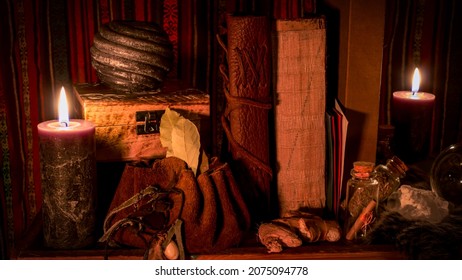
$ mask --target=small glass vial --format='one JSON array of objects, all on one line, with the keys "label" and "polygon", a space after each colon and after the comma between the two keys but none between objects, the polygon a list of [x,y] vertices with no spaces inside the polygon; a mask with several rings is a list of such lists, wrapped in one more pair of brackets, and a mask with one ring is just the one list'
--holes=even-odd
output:
[{"label": "small glass vial", "polygon": [[352,177],[348,180],[346,188],[345,213],[344,226],[345,237],[347,240],[351,240],[366,236],[367,232],[374,221],[377,214],[378,205],[379,183],[375,177],[374,168],[374,162],[356,161],[353,165],[351,172]]},{"label": "small glass vial", "polygon": [[393,156],[392,158],[387,160],[386,164],[377,165],[374,170],[376,178],[379,183],[379,201],[383,201],[387,199],[391,194],[399,188],[401,183],[401,179],[405,176],[408,169],[407,165],[403,162],[397,157]]},{"label": "small glass vial", "polygon": [[379,125],[378,130],[377,152],[376,153],[376,163],[379,164],[385,164],[387,160],[387,159],[391,158],[394,154],[393,154],[391,145],[393,141],[394,130],[394,126],[393,125],[389,125],[383,124],[385,125]]}]

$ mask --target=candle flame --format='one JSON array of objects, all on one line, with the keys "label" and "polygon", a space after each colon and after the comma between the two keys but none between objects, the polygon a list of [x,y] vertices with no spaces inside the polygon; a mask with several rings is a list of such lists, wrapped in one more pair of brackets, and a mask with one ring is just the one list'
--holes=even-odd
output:
[{"label": "candle flame", "polygon": [[61,125],[62,126],[68,127],[69,125],[69,120],[68,107],[66,95],[64,88],[63,86],[60,93],[60,95],[58,109],[59,118],[59,122]]},{"label": "candle flame", "polygon": [[413,74],[412,89],[412,93],[415,94],[418,92],[420,85],[421,78],[420,75],[418,68],[415,68],[414,75]]}]

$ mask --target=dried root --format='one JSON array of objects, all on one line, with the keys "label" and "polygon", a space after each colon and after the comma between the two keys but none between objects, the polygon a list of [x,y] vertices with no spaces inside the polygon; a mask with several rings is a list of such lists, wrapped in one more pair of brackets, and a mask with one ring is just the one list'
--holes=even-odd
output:
[{"label": "dried root", "polygon": [[307,213],[297,212],[291,212],[283,217],[261,225],[258,232],[259,238],[262,244],[268,248],[268,252],[279,252],[283,250],[283,247],[298,247],[304,242],[310,243],[320,241],[337,242],[341,237],[341,233],[340,228],[337,222],[333,220],[324,220],[318,216]]},{"label": "dried root", "polygon": [[264,223],[259,226],[258,232],[258,236],[261,243],[267,247],[269,253],[277,252],[281,252],[283,249],[283,247],[297,247],[302,244],[302,240],[293,232],[287,228],[282,225],[271,223]]}]

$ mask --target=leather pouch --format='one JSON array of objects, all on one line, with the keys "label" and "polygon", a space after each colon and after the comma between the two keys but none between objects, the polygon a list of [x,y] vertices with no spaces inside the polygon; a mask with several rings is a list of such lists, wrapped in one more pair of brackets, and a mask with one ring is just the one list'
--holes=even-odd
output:
[{"label": "leather pouch", "polygon": [[237,184],[228,165],[215,159],[211,162],[209,170],[196,177],[183,160],[173,157],[168,157],[154,162],[151,167],[143,167],[127,164],[108,211],[103,227],[104,233],[100,240],[111,246],[122,245],[147,249],[156,245],[157,240],[168,232],[172,232],[178,220],[182,222],[181,234],[176,234],[178,244],[181,252],[183,242],[185,251],[191,254],[216,252],[239,244],[250,226],[250,216]]}]

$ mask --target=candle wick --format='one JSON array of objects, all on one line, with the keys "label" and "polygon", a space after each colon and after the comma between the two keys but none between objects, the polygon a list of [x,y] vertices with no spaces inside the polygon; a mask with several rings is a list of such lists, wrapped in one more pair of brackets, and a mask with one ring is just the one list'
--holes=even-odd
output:
[{"label": "candle wick", "polygon": [[416,95],[416,91],[412,91],[412,95],[415,96]]},{"label": "candle wick", "polygon": [[60,123],[62,127],[68,127],[69,126],[68,122],[62,122]]}]

